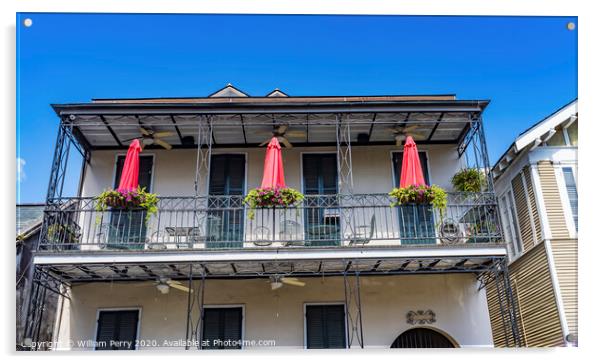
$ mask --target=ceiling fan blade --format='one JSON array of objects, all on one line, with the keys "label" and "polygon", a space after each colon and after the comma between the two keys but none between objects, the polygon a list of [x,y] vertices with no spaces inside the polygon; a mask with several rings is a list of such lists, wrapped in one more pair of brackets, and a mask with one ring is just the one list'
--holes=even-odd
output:
[{"label": "ceiling fan blade", "polygon": [[278,139],[281,143],[285,145],[286,148],[293,148],[293,145],[284,137],[278,137]]},{"label": "ceiling fan blade", "polygon": [[283,277],[285,278],[281,278],[281,282],[285,284],[287,284],[295,286],[303,287],[307,284],[306,283],[298,280],[299,279],[293,278],[289,278]]},{"label": "ceiling fan blade", "polygon": [[288,131],[286,134],[286,136],[291,137],[306,137],[306,135],[307,135],[305,131],[297,130],[291,130],[293,131]]},{"label": "ceiling fan blade", "polygon": [[183,286],[172,281],[173,282],[168,282],[167,284],[172,288],[186,292],[191,292],[192,290],[185,286]]},{"label": "ceiling fan blade", "polygon": [[159,145],[168,150],[171,150],[172,148],[172,146],[168,143],[160,139],[156,138],[155,137],[154,142],[155,144]]},{"label": "ceiling fan blade", "polygon": [[396,136],[395,140],[395,144],[398,148],[399,147],[402,145],[403,139],[401,138],[397,138]]},{"label": "ceiling fan blade", "polygon": [[148,136],[152,135],[152,132],[144,128],[140,127],[139,129],[142,134],[146,136]]},{"label": "ceiling fan blade", "polygon": [[418,125],[410,125],[412,126],[405,127],[403,130],[404,133],[410,132],[415,129],[419,127]]},{"label": "ceiling fan blade", "polygon": [[280,134],[284,134],[288,128],[288,125],[279,125],[275,130],[276,132]]},{"label": "ceiling fan blade", "polygon": [[174,132],[168,131],[163,131],[161,132],[157,132],[152,135],[157,138],[173,136],[174,134]]},{"label": "ceiling fan blade", "polygon": [[262,147],[268,144],[271,140],[271,139],[272,138],[268,139],[260,144],[258,145],[261,147]]}]

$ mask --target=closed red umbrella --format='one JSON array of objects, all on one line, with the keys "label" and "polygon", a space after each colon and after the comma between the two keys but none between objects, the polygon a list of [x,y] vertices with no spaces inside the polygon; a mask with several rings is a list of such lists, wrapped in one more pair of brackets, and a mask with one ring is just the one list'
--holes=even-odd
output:
[{"label": "closed red umbrella", "polygon": [[268,145],[264,165],[264,172],[261,187],[263,189],[270,188],[274,189],[285,188],[286,186],[284,177],[284,173],[281,152],[281,147],[276,137],[273,137]]},{"label": "closed red umbrella", "polygon": [[140,143],[138,139],[134,139],[130,144],[124,163],[119,184],[118,191],[129,191],[136,190],[138,186],[139,180],[139,154],[142,149]]},{"label": "closed red umbrella", "polygon": [[419,156],[417,149],[416,144],[411,136],[407,136],[405,141],[400,180],[400,187],[403,188],[413,185],[425,185],[425,182]]}]

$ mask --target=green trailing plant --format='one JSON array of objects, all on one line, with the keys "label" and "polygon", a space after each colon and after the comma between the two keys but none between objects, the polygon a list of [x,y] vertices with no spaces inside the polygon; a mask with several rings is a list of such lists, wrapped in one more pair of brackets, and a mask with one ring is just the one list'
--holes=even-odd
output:
[{"label": "green trailing plant", "polygon": [[249,191],[249,193],[245,196],[244,201],[245,204],[250,207],[248,214],[249,219],[254,219],[256,209],[260,208],[281,207],[297,206],[304,200],[304,195],[298,191],[292,188],[278,188],[274,189],[270,188],[257,188]]},{"label": "green trailing plant", "polygon": [[58,223],[54,223],[49,226],[47,230],[46,236],[49,241],[65,243],[77,243],[79,238],[79,232],[77,228],[73,226]]},{"label": "green trailing plant", "polygon": [[447,193],[441,187],[434,185],[430,186],[422,185],[411,185],[404,188],[395,188],[388,194],[395,199],[395,202],[391,204],[393,206],[391,207],[409,204],[429,204],[438,209],[442,214],[447,205]]},{"label": "green trailing plant", "polygon": [[[122,189],[110,190],[106,190],[96,197],[96,203],[95,207],[96,211],[105,212],[108,208],[121,209],[140,209],[146,211],[145,219],[145,223],[148,223],[150,216],[156,214],[158,210],[157,204],[159,200],[156,194],[146,192],[145,189],[139,186],[134,190],[126,190]],[[99,217],[98,215],[97,222]]]},{"label": "green trailing plant", "polygon": [[452,183],[456,191],[461,192],[479,192],[486,187],[486,177],[484,172],[478,169],[474,168],[465,168],[456,173],[452,178]]}]

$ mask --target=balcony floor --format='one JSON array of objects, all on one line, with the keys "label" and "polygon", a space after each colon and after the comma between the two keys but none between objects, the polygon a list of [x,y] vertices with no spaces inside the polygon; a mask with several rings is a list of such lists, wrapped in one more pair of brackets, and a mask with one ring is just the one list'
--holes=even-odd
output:
[{"label": "balcony floor", "polygon": [[350,247],[299,249],[260,248],[235,250],[173,251],[84,252],[38,253],[33,260],[36,264],[65,281],[130,280],[155,279],[160,276],[178,279],[255,277],[279,274],[290,276],[312,276],[354,274],[369,275],[439,273],[477,273],[491,270],[492,266],[506,257],[506,249],[498,244],[472,244],[468,246],[415,246],[411,248],[373,247],[368,248]]}]

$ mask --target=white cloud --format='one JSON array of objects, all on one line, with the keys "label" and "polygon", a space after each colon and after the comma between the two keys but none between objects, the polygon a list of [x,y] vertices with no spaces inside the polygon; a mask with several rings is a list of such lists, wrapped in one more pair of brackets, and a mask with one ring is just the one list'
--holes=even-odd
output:
[{"label": "white cloud", "polygon": [[21,158],[17,158],[17,181],[20,182],[25,180],[26,179],[26,175],[24,169],[26,162],[25,160]]}]

